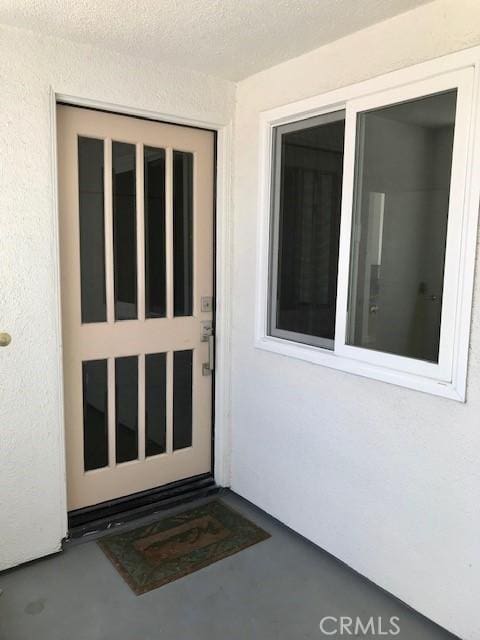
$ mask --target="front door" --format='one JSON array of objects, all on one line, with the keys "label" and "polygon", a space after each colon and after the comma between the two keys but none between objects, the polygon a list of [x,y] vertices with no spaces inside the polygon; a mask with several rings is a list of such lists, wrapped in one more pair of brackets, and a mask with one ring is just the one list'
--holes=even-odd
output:
[{"label": "front door", "polygon": [[91,110],[60,105],[57,109],[60,236],[68,508],[75,510],[211,471],[212,394],[213,244],[214,133],[208,131]]}]

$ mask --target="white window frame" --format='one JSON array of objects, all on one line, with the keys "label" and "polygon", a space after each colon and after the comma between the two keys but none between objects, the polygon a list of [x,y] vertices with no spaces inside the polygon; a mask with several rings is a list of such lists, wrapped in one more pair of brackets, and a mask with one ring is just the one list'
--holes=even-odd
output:
[{"label": "white window frame", "polygon": [[[263,112],[260,117],[259,218],[257,257],[257,293],[255,346],[261,349],[401,386],[461,401],[466,400],[466,384],[480,193],[480,124],[479,91],[480,47],[470,49],[311,98]],[[439,358],[438,364],[366,349],[346,344],[351,232],[354,190],[355,144],[357,113],[433,94],[454,88],[458,90],[449,206]],[[273,131],[274,127],[345,109],[346,116],[337,302],[336,332],[333,350],[269,335],[269,270],[270,258]]]}]

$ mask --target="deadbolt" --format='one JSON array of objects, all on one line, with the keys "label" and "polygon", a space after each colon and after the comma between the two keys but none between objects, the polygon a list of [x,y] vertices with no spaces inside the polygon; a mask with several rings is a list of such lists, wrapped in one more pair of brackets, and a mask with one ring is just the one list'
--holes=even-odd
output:
[{"label": "deadbolt", "polygon": [[8,333],[4,332],[0,332],[0,347],[5,347],[9,345],[11,341],[11,337]]},{"label": "deadbolt", "polygon": [[201,300],[201,311],[204,312],[209,312],[213,311],[213,300],[211,296],[206,296],[208,297],[202,297]]}]

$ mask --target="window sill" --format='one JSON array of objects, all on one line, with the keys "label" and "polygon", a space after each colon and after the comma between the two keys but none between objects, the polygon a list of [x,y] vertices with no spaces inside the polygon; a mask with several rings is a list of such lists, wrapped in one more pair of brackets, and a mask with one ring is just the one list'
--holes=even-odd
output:
[{"label": "window sill", "polygon": [[261,336],[256,339],[254,346],[258,349],[301,360],[329,368],[387,383],[460,402],[465,402],[465,391],[458,389],[454,383],[441,381],[414,374],[408,373],[347,358],[330,350],[299,343],[284,339],[271,336]]}]

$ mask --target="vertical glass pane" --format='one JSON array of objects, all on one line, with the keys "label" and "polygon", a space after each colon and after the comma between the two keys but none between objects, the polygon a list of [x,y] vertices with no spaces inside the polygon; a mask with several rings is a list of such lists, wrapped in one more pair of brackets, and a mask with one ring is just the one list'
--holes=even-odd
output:
[{"label": "vertical glass pane", "polygon": [[83,386],[83,410],[84,432],[84,467],[85,471],[101,468],[108,465],[108,415],[107,392],[107,359],[82,362]]},{"label": "vertical glass pane", "polygon": [[145,384],[146,402],[145,407],[146,417],[146,437],[145,441],[146,451],[146,457],[166,452],[166,353],[157,353],[145,355]]},{"label": "vertical glass pane", "polygon": [[103,140],[79,137],[78,142],[79,217],[80,239],[81,302],[81,323],[102,322],[106,321],[105,262],[104,207],[104,145]]},{"label": "vertical glass pane", "polygon": [[186,350],[174,352],[173,383],[173,446],[174,450],[181,449],[192,445],[192,362],[193,350]]},{"label": "vertical glass pane", "polygon": [[357,130],[356,177],[350,290],[348,343],[365,348],[427,361],[438,362],[446,238],[456,102],[456,90],[358,114]]},{"label": "vertical glass pane", "polygon": [[113,141],[112,146],[112,176],[113,198],[113,230],[114,252],[115,306],[115,320],[137,319],[137,280],[136,257],[136,182],[135,159],[135,145]]},{"label": "vertical glass pane", "polygon": [[193,302],[193,153],[173,151],[173,221],[174,265],[174,316],[192,316]]},{"label": "vertical glass pane", "polygon": [[[315,126],[306,122],[280,127],[276,134],[276,163],[274,215],[276,219],[276,233],[275,244],[279,254],[273,251],[272,278],[274,282],[271,306],[271,334],[282,337],[282,332],[293,332],[295,340],[328,347],[333,347],[335,327],[339,240],[345,121],[343,112],[314,119]],[[293,338],[291,333],[285,337]]]},{"label": "vertical glass pane", "polygon": [[144,199],[145,231],[145,314],[147,318],[166,317],[166,272],[165,219],[165,150],[145,146],[144,151],[144,187],[145,195]]},{"label": "vertical glass pane", "polygon": [[133,356],[115,358],[116,418],[116,459],[117,463],[138,459],[138,356]]}]

